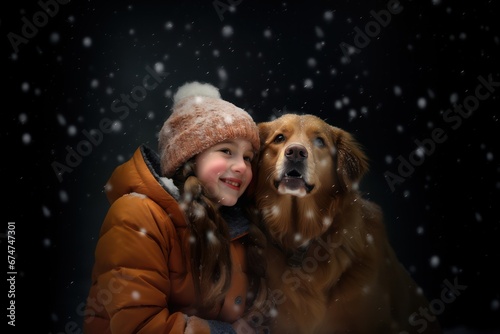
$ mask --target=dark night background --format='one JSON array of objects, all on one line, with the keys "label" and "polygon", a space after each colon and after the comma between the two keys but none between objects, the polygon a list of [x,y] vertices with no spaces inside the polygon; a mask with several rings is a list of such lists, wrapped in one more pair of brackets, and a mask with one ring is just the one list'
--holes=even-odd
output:
[{"label": "dark night background", "polygon": [[[473,98],[481,78],[500,83],[500,38],[497,24],[500,6],[494,1],[401,0],[399,10],[361,46],[358,31],[376,27],[373,12],[388,10],[386,1],[347,1],[263,2],[240,0],[219,15],[211,1],[198,2],[134,1],[74,1],[61,5],[16,52],[9,40],[9,33],[21,34],[26,20],[33,23],[33,15],[43,10],[38,1],[3,5],[0,25],[3,37],[2,142],[7,151],[2,159],[1,174],[5,181],[2,234],[10,220],[16,222],[16,333],[29,325],[37,333],[81,333],[81,308],[86,298],[97,235],[108,206],[103,187],[114,168],[129,158],[142,142],[156,149],[157,134],[172,105],[171,96],[182,83],[194,80],[209,82],[219,87],[223,98],[249,111],[256,121],[265,121],[288,111],[312,113],[354,134],[369,156],[371,169],[359,186],[366,196],[383,207],[389,236],[399,258],[431,300],[440,299],[446,280],[468,286],[452,303],[447,304],[438,318],[448,333],[500,333],[499,240],[500,169],[498,148],[500,84],[479,90],[483,94],[490,93],[467,118],[460,118],[461,123],[446,121],[446,110]],[[51,165],[55,162],[65,163],[68,147],[75,149],[87,139],[85,133],[98,128],[102,119],[115,120],[112,132],[104,134],[101,142],[59,181]],[[150,67],[168,75],[125,117],[112,111],[112,102],[140,86]],[[405,180],[391,190],[383,175],[387,172],[397,174],[400,160],[420,156],[420,162]],[[429,142],[434,129],[444,130],[447,140],[436,144],[432,152],[424,156],[414,140]],[[345,57],[341,45],[359,46],[357,51]],[[2,249],[7,249],[6,237],[1,239]],[[4,311],[9,302],[4,291]]]}]

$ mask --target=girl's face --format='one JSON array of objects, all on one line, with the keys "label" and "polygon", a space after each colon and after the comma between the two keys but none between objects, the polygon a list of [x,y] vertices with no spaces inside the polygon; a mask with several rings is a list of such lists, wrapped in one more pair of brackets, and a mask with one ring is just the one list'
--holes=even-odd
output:
[{"label": "girl's face", "polygon": [[195,173],[207,191],[207,195],[219,205],[230,206],[235,205],[238,199],[247,188],[252,178],[251,160],[254,156],[251,143],[245,139],[231,139],[217,144],[199,154],[195,158]]}]

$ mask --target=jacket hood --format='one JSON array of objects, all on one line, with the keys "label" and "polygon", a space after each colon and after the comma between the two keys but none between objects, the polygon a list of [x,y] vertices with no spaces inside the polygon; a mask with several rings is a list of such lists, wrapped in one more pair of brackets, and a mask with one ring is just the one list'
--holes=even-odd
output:
[{"label": "jacket hood", "polygon": [[[112,203],[122,196],[131,193],[137,193],[146,196],[158,204],[168,213],[176,216],[180,215],[184,215],[178,204],[178,190],[173,184],[172,180],[160,176],[160,162],[159,155],[146,145],[141,145],[134,153],[131,159],[116,168],[109,179],[105,186],[105,193],[110,203]],[[181,225],[186,225],[185,220]]]}]

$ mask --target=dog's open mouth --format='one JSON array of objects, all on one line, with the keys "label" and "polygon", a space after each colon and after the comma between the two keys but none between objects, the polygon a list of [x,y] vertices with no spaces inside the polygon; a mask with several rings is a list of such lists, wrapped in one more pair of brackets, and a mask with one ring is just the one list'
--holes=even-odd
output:
[{"label": "dog's open mouth", "polygon": [[281,179],[276,181],[274,185],[280,194],[288,194],[300,197],[302,197],[309,193],[315,186],[309,184],[304,180],[303,176],[300,172],[295,169],[288,170],[290,171],[285,172]]}]

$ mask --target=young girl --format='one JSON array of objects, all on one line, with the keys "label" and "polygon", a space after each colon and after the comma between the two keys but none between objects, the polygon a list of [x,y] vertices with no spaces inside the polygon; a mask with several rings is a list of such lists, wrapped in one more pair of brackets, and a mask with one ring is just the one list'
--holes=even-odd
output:
[{"label": "young girl", "polygon": [[249,223],[243,214],[238,201],[252,179],[251,161],[260,148],[258,128],[248,113],[221,98],[217,89],[211,85],[192,82],[181,87],[174,96],[174,105],[171,115],[164,124],[159,135],[159,156],[145,145],[139,147],[130,160],[115,169],[105,188],[111,206],[104,220],[95,252],[95,262],[92,273],[92,282],[84,315],[84,333],[254,333],[252,329],[242,317],[256,295],[252,288],[252,276],[246,272],[246,249],[249,242],[247,232]]}]

